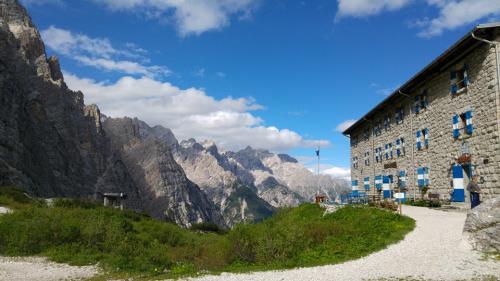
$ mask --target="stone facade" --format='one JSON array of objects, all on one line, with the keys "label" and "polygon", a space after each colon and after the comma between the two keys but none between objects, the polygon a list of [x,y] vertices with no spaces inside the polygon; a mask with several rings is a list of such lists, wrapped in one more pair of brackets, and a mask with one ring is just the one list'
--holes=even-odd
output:
[{"label": "stone facade", "polygon": [[[460,162],[464,170],[464,185],[466,186],[470,176],[478,175],[484,199],[500,196],[500,161],[499,122],[500,108],[495,46],[465,37],[470,44],[466,48],[456,45],[446,52],[456,51],[458,47],[466,50],[458,50],[459,56],[454,55],[447,57],[446,53],[413,78],[368,114],[343,133],[350,136],[351,146],[351,178],[358,181],[359,190],[364,190],[364,178],[369,177],[370,189],[368,194],[376,194],[375,176],[392,176],[394,180],[391,185],[391,190],[397,190],[399,174],[402,170],[406,171],[406,179],[407,197],[421,197],[421,190],[417,183],[417,167],[428,167],[429,188],[428,193],[439,194],[441,199],[450,199],[453,188],[452,167]],[[457,94],[452,94],[450,89],[451,79],[450,72],[466,68],[469,84]],[[465,121],[459,120],[460,137],[455,138],[453,134],[453,117],[470,111],[474,114],[472,120],[473,130],[471,135],[465,132]],[[426,108],[415,113],[415,97],[425,92],[427,97]],[[424,137],[421,136],[422,149],[417,149],[417,130],[422,131],[428,129],[428,147],[424,143]],[[396,152],[396,141],[399,137],[404,139],[404,153],[399,157]],[[404,118],[398,123],[394,114],[398,108],[403,108]],[[498,27],[490,28],[489,34],[496,34],[488,39],[500,39]],[[381,147],[382,161],[376,162],[375,149]],[[389,150],[389,160],[385,155],[385,144],[393,144]],[[387,128],[384,123],[387,116],[391,118]],[[375,133],[378,123],[380,127],[380,133]],[[467,191],[465,201],[469,201]],[[392,160],[390,156],[392,150]]]}]

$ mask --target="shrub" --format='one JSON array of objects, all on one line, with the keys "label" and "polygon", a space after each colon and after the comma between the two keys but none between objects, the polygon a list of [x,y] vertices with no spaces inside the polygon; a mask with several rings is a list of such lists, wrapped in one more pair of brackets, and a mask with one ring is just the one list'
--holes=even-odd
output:
[{"label": "shrub", "polygon": [[408,201],[405,204],[413,206],[424,207],[434,208],[438,208],[441,207],[441,202],[437,200],[432,200],[418,199],[420,200]]},{"label": "shrub", "polygon": [[227,232],[228,231],[226,231],[217,225],[213,223],[205,223],[207,222],[203,223],[193,224],[190,228],[191,230],[196,231],[205,232],[209,232],[223,234]]},{"label": "shrub", "polygon": [[101,206],[102,205],[98,202],[94,200],[88,199],[80,199],[60,198],[56,198],[53,203],[53,207],[68,208],[76,208],[91,209],[96,208]]}]

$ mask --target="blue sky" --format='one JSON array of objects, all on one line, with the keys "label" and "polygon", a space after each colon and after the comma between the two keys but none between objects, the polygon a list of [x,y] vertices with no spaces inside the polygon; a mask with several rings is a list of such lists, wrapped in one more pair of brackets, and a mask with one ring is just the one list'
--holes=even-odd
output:
[{"label": "blue sky", "polygon": [[478,23],[498,20],[500,13],[500,0],[371,0],[307,1],[221,0],[217,1],[129,0],[76,1],[54,0],[24,0],[47,45],[47,53],[59,56],[69,88],[84,91],[87,103],[97,103],[105,114],[115,117],[136,116],[153,125],[160,124],[171,128],[179,138],[212,139],[226,149],[238,149],[247,145],[290,153],[309,166],[314,166],[314,148],[318,142],[322,144],[323,171],[336,176],[346,176],[349,168],[349,142],[338,130],[340,125],[361,116],[452,44]]}]

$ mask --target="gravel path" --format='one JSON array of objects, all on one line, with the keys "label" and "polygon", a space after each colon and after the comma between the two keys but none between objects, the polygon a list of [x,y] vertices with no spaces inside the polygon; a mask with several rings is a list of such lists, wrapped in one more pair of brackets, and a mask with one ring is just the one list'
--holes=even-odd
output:
[{"label": "gravel path", "polygon": [[472,251],[469,245],[462,238],[462,230],[466,216],[465,213],[446,212],[424,208],[404,206],[403,210],[404,214],[414,218],[417,223],[416,229],[407,235],[404,240],[387,248],[363,258],[341,264],[308,268],[301,268],[290,270],[280,271],[258,272],[246,274],[224,274],[217,276],[205,276],[198,278],[191,278],[187,280],[217,281],[222,280],[268,281],[279,280],[312,280],[316,281],[325,280],[365,280],[385,278],[404,278],[409,277],[433,280],[467,280],[487,275],[500,277],[500,262],[489,260],[481,260],[481,254]]},{"label": "gravel path", "polygon": [[77,266],[71,266],[64,264],[60,264],[47,261],[45,258],[36,257],[22,258],[0,257],[0,280],[5,281],[25,281],[29,280],[44,281],[75,280],[80,280],[87,279],[97,274],[98,272],[97,268],[93,266],[85,266],[81,267]]}]

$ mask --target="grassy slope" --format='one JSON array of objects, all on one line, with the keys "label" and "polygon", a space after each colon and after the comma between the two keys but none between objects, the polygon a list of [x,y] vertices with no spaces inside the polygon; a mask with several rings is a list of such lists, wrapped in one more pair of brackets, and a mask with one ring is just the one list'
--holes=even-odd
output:
[{"label": "grassy slope", "polygon": [[241,224],[224,234],[206,233],[184,229],[172,224],[153,220],[146,216],[127,211],[104,208],[92,203],[67,200],[57,201],[54,207],[48,208],[37,202],[31,201],[19,195],[6,195],[0,187],[0,205],[7,203],[18,210],[11,214],[0,216],[0,255],[45,255],[56,261],[79,265],[98,263],[114,276],[119,275],[176,277],[203,271],[217,272],[277,269],[335,263],[358,258],[384,248],[388,245],[402,239],[414,226],[414,220],[383,210],[364,207],[346,207],[324,217],[322,208],[312,204],[305,204],[296,208],[279,210],[274,216],[257,224]]}]

